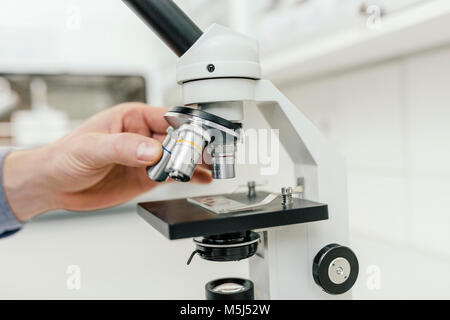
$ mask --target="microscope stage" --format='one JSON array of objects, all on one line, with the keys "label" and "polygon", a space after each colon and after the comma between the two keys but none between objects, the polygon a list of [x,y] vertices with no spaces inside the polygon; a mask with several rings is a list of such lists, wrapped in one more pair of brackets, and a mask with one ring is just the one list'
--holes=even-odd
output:
[{"label": "microscope stage", "polygon": [[[240,231],[253,230],[309,222],[319,221],[328,219],[328,210],[327,205],[307,200],[294,198],[292,205],[286,208],[282,206],[281,195],[267,205],[243,212],[215,213],[184,198],[172,200],[138,203],[138,214],[158,231],[170,240],[229,233]],[[270,193],[259,191],[255,198],[249,200],[246,193],[217,195],[211,197],[223,197],[246,204],[259,203]]]}]

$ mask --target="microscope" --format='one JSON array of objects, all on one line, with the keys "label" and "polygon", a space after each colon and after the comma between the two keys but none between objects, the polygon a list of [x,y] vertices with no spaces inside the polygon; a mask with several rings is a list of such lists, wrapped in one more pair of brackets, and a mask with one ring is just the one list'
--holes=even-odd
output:
[{"label": "microscope", "polygon": [[179,58],[177,66],[177,82],[182,88],[184,105],[171,108],[165,116],[170,126],[162,144],[163,155],[159,163],[146,169],[150,178],[161,183],[169,178],[183,182],[189,181],[198,163],[208,154],[214,180],[235,178],[236,148],[242,136],[244,102],[254,103],[272,128],[279,129],[279,139],[294,164],[291,181],[277,193],[255,190],[255,184],[249,184],[249,192],[140,203],[137,211],[143,219],[170,240],[192,238],[196,246],[187,263],[196,255],[203,259],[216,262],[249,259],[249,279],[226,278],[210,281],[205,287],[207,299],[227,300],[242,299],[312,299],[351,298],[351,289],[358,277],[359,267],[357,257],[348,246],[348,223],[345,161],[300,110],[287,99],[269,80],[262,79],[257,41],[217,24],[212,25],[202,32],[188,16],[171,0],[123,0],[146,23],[151,27]]}]

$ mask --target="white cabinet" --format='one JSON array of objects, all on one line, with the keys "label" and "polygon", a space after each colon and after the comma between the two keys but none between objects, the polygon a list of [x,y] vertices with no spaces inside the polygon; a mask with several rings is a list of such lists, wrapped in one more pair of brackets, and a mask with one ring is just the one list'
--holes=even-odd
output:
[{"label": "white cabinet", "polygon": [[355,0],[307,0],[299,4],[284,5],[259,17],[257,35],[260,41],[263,70],[266,76],[277,82],[314,77],[385,60],[442,45],[450,42],[450,34],[445,31],[450,29],[450,0],[398,0],[394,1],[376,0],[369,1]]}]

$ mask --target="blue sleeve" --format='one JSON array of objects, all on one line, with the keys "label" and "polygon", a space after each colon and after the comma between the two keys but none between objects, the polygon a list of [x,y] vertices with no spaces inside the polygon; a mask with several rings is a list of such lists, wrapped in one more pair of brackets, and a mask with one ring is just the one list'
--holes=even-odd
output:
[{"label": "blue sleeve", "polygon": [[3,185],[3,168],[4,160],[11,150],[12,149],[4,149],[0,151],[0,238],[2,238],[11,235],[20,230],[23,225],[22,223],[18,221],[12,212],[7,201]]}]

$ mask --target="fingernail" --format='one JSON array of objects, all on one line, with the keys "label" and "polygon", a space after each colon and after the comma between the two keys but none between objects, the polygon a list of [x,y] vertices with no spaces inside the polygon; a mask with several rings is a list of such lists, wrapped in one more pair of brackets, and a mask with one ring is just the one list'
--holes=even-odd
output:
[{"label": "fingernail", "polygon": [[151,143],[144,142],[140,143],[137,149],[137,157],[139,160],[146,161],[153,161],[157,157],[160,152],[161,147],[155,143]]}]

